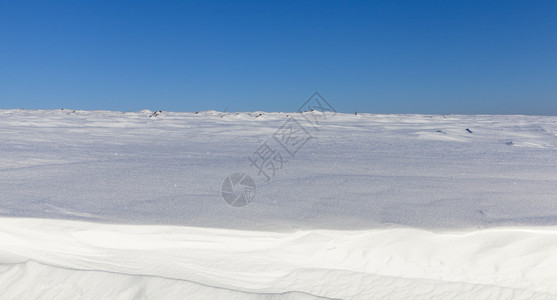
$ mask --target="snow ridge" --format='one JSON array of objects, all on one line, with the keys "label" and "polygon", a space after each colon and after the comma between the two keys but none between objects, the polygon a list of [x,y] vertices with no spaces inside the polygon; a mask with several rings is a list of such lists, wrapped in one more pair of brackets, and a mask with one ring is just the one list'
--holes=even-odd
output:
[{"label": "snow ridge", "polygon": [[0,219],[0,235],[3,244],[0,254],[0,287],[6,294],[19,298],[31,293],[57,293],[57,289],[45,288],[68,285],[61,299],[70,299],[82,294],[98,298],[110,293],[110,298],[125,299],[132,293],[172,299],[184,294],[221,295],[234,299],[248,297],[307,298],[372,299],[408,297],[435,298],[449,297],[458,299],[515,297],[519,299],[557,297],[556,281],[557,258],[553,255],[557,249],[557,231],[555,227],[497,228],[474,231],[433,232],[408,228],[399,228],[356,231],[311,230],[288,233],[263,232],[172,226],[114,225],[60,220]]}]

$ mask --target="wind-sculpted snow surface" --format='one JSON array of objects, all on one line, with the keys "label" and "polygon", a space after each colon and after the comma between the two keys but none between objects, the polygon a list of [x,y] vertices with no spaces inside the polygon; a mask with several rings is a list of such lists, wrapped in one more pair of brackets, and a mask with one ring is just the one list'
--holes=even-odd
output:
[{"label": "wind-sculpted snow surface", "polygon": [[[305,299],[333,298],[350,299],[448,299],[557,299],[557,196],[557,117],[527,116],[402,115],[338,114],[312,127],[301,113],[221,113],[212,111],[196,113],[79,111],[59,110],[48,111],[0,110],[0,289],[3,299],[133,299],[234,298]],[[247,206],[230,207],[220,191],[230,174],[248,174],[255,182]],[[279,129],[293,116],[311,137],[292,156],[274,140]],[[250,160],[264,144],[283,154],[279,167],[267,179]]]},{"label": "wind-sculpted snow surface", "polygon": [[251,298],[314,299],[321,297],[348,299],[425,298],[492,299],[540,299],[557,298],[557,256],[557,227],[509,228],[486,229],[474,232],[457,231],[437,233],[417,229],[401,228],[355,231],[314,230],[291,233],[262,232],[169,226],[109,225],[60,220],[4,218],[0,222],[2,243],[0,275],[0,290],[10,299],[58,298],[71,299],[77,296],[93,299],[137,299],[145,296],[154,299],[206,298],[239,299]]}]

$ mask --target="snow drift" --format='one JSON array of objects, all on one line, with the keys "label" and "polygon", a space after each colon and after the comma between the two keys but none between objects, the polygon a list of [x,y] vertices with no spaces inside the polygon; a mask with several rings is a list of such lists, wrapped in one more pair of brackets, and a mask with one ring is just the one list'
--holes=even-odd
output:
[{"label": "snow drift", "polygon": [[190,298],[260,298],[312,299],[320,297],[351,299],[418,298],[458,298],[463,299],[557,297],[557,256],[557,228],[499,228],[470,232],[456,232],[435,233],[418,229],[400,228],[358,231],[342,231],[320,230],[280,233],[166,226],[105,225],[72,221],[4,218],[0,223],[2,242],[0,281],[3,296],[15,299],[44,298],[117,298],[123,299],[152,298],[177,299],[186,295]]}]

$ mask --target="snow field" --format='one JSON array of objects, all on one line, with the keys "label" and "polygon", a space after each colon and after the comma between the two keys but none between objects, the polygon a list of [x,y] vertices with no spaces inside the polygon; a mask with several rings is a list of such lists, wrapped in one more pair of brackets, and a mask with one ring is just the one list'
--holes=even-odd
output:
[{"label": "snow field", "polygon": [[[504,116],[339,114],[311,129],[297,113],[227,113],[125,112],[54,110],[50,111],[0,110],[0,273],[1,299],[184,299],[262,299],[314,299],[319,298],[366,299],[557,299],[557,157],[557,117],[529,116]],[[258,181],[255,200],[244,208],[229,207],[220,196],[223,180],[233,172],[243,172],[260,181],[248,159],[265,141],[280,152],[282,147],[273,140],[273,134],[293,114],[313,137],[294,157],[283,153],[286,162],[267,184]]]}]

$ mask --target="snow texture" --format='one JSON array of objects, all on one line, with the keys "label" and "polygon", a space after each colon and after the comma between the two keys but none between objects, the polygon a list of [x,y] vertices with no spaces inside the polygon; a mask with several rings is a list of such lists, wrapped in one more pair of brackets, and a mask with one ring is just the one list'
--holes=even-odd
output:
[{"label": "snow texture", "polygon": [[[187,298],[256,299],[310,299],[329,298],[352,299],[510,299],[557,299],[557,198],[557,117],[542,116],[338,114],[311,126],[311,112],[301,113],[142,112],[0,110],[0,238],[0,289],[3,299],[179,299]],[[226,177],[235,172],[247,173],[258,183],[253,201],[244,207],[230,207],[221,197],[221,187]],[[273,137],[292,116],[311,138],[292,156]],[[268,182],[249,161],[265,142],[286,161]]]}]

